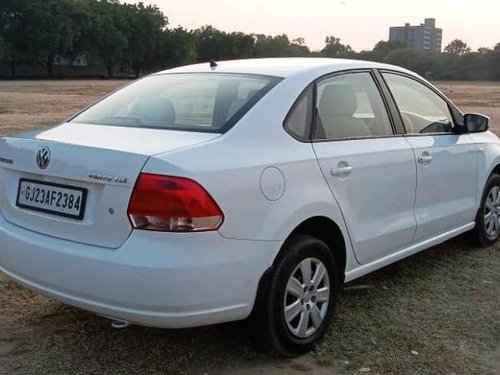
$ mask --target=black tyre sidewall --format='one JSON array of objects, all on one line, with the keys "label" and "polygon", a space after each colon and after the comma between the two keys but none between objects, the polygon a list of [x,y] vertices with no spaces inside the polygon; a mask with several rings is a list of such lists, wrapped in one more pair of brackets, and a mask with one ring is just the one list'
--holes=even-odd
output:
[{"label": "black tyre sidewall", "polygon": [[480,208],[479,208],[476,219],[476,224],[475,233],[477,242],[479,246],[485,247],[493,245],[497,241],[500,236],[500,231],[495,239],[491,239],[487,236],[486,231],[484,224],[484,212],[486,200],[489,193],[493,186],[500,186],[500,175],[492,174],[488,179],[482,196]]},{"label": "black tyre sidewall", "polygon": [[[332,321],[336,306],[338,290],[338,273],[335,260],[331,251],[325,243],[315,238],[307,236],[294,236],[285,247],[283,254],[277,263],[276,269],[272,279],[271,285],[269,307],[269,323],[270,333],[274,348],[280,355],[292,356],[310,351],[314,345],[324,337]],[[307,338],[302,339],[295,336],[288,329],[283,312],[284,306],[284,295],[289,277],[300,262],[307,258],[315,258],[320,260],[326,267],[330,281],[330,299],[327,313],[320,327],[314,334]]]}]

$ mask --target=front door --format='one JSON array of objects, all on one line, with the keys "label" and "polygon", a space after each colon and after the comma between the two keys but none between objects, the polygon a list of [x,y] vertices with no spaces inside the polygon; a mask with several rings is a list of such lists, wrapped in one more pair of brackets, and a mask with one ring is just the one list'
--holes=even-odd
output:
[{"label": "front door", "polygon": [[400,112],[408,135],[407,139],[413,148],[417,162],[417,191],[415,203],[415,212],[417,223],[415,243],[474,221],[477,212],[476,199],[478,164],[478,150],[468,134],[457,134],[457,128],[447,102],[431,89],[414,79],[399,74],[383,73],[384,78],[392,94]]}]

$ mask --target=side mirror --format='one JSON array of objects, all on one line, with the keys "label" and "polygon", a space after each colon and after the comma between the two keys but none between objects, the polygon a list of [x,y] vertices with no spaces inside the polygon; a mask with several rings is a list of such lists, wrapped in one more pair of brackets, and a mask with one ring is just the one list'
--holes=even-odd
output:
[{"label": "side mirror", "polygon": [[489,117],[479,114],[466,114],[464,117],[464,123],[468,133],[475,133],[484,132],[488,130],[489,124]]}]

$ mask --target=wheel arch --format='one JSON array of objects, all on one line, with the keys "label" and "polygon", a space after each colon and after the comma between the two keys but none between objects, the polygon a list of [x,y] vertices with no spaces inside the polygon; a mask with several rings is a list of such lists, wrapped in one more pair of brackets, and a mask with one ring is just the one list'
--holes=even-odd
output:
[{"label": "wheel arch", "polygon": [[304,220],[294,227],[294,228],[287,236],[275,257],[272,266],[265,272],[270,274],[280,256],[286,248],[287,243],[292,239],[294,235],[308,235],[316,238],[324,242],[334,254],[340,274],[339,284],[343,284],[345,277],[347,262],[347,253],[348,249],[346,245],[346,239],[340,227],[335,221],[328,217],[324,216],[313,216]]},{"label": "wheel arch", "polygon": [[495,166],[494,166],[489,175],[488,178],[493,174],[497,174],[500,175],[500,166],[500,162]]},{"label": "wheel arch", "polygon": [[[481,154],[483,155],[479,162],[478,169],[478,176],[476,196],[476,204],[478,209],[479,209],[486,185],[488,181],[492,174],[500,174],[500,143],[482,143],[477,147],[480,147],[482,151]],[[497,142],[498,142],[498,138],[494,136]],[[484,135],[481,133],[482,137]]]},{"label": "wheel arch", "polygon": [[315,216],[304,220],[294,228],[286,238],[276,256],[272,265],[265,271],[260,280],[258,285],[256,297],[252,311],[248,320],[253,321],[259,315],[258,311],[264,307],[263,302],[269,292],[269,285],[275,265],[281,255],[285,249],[288,242],[295,235],[299,234],[312,236],[326,243],[335,256],[339,273],[339,285],[342,285],[344,282],[347,264],[347,255],[348,249],[346,245],[346,239],[339,225],[331,219],[325,216]]},{"label": "wheel arch", "polygon": [[493,160],[490,164],[488,169],[484,170],[483,174],[481,174],[478,180],[477,195],[477,205],[478,211],[485,192],[486,185],[490,177],[494,174],[500,175],[500,156]]},{"label": "wheel arch", "polygon": [[293,236],[298,234],[309,235],[323,241],[330,249],[334,255],[340,275],[339,283],[343,284],[345,278],[347,255],[346,241],[340,228],[334,221],[327,217],[323,216],[316,216],[308,219],[299,224],[290,234],[285,241],[285,243]]}]

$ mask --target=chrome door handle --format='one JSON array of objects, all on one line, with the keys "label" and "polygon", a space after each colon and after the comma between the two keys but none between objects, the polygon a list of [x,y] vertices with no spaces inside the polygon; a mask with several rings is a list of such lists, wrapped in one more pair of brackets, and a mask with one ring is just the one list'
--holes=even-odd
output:
[{"label": "chrome door handle", "polygon": [[432,160],[433,159],[431,155],[427,154],[422,154],[422,155],[418,157],[418,162],[421,164],[429,164]]},{"label": "chrome door handle", "polygon": [[342,177],[346,177],[351,173],[353,168],[347,163],[345,162],[340,162],[337,166],[337,167],[332,169],[331,172],[332,176]]}]

